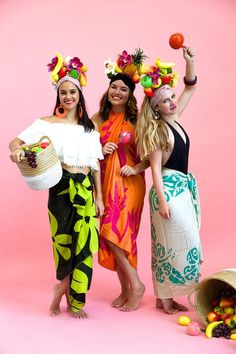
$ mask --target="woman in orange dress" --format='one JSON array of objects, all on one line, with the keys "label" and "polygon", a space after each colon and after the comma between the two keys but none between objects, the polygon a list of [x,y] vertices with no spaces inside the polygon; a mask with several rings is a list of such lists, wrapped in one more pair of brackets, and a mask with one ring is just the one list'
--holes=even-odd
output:
[{"label": "woman in orange dress", "polygon": [[139,228],[145,193],[144,169],[149,166],[149,162],[140,162],[136,149],[135,138],[135,128],[137,117],[137,103],[133,93],[135,85],[129,76],[120,73],[112,77],[108,89],[104,94],[100,103],[100,110],[91,118],[99,127],[103,149],[104,159],[101,164],[101,169],[102,189],[105,208],[105,212],[100,223],[100,238],[99,263],[108,269],[116,271],[121,285],[121,294],[112,302],[112,306],[118,308],[123,311],[132,311],[138,308],[146,288],[140,280],[137,271],[137,249],[136,240]]}]

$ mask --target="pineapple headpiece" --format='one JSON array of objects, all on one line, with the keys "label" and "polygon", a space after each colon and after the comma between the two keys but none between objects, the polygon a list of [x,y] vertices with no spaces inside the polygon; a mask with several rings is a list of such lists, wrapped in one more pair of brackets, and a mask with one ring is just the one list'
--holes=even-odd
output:
[{"label": "pineapple headpiece", "polygon": [[127,54],[129,53],[125,50],[120,54],[119,54],[117,59],[115,63],[110,59],[104,61],[105,69],[105,73],[107,74],[108,78],[113,80],[114,82],[114,78],[117,74],[121,74],[125,75],[123,77],[127,76],[134,84],[138,83],[140,80],[140,70],[143,64],[143,62],[147,57],[140,48],[137,48],[133,54]]},{"label": "pineapple headpiece", "polygon": [[152,97],[154,94],[155,90],[167,84],[171,87],[175,87],[176,86],[178,82],[179,75],[178,73],[173,71],[174,63],[166,62],[161,62],[160,58],[157,58],[157,59],[154,66],[143,65],[142,68],[141,73],[142,77],[141,80],[141,84],[144,88],[144,92],[147,96]]},{"label": "pineapple headpiece", "polygon": [[56,56],[51,61],[51,63],[47,64],[48,70],[51,74],[52,83],[54,84],[57,90],[61,83],[65,81],[70,81],[74,83],[79,89],[87,85],[87,80],[85,72],[87,71],[87,67],[82,63],[78,57],[73,58],[68,56],[64,58],[62,56],[60,53],[56,52]]}]

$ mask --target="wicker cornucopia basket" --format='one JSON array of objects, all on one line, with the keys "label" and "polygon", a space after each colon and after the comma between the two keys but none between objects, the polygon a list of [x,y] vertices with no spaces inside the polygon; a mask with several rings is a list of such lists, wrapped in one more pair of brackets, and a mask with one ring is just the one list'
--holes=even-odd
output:
[{"label": "wicker cornucopia basket", "polygon": [[[226,293],[232,296],[236,295],[236,267],[231,269],[226,269],[216,273],[209,277],[203,280],[196,286],[194,291],[188,296],[188,300],[190,304],[196,311],[203,324],[208,325],[207,317],[208,313],[212,311],[212,307],[211,302],[212,300],[220,297]],[[194,301],[190,298],[194,295]]]}]

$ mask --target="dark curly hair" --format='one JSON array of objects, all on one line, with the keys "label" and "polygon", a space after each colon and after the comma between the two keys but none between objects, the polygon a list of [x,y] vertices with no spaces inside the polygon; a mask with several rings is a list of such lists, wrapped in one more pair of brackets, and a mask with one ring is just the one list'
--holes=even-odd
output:
[{"label": "dark curly hair", "polygon": [[[78,121],[78,125],[80,125],[84,126],[85,130],[85,132],[90,132],[95,129],[94,123],[92,121],[89,117],[87,112],[85,102],[84,97],[81,90],[77,87],[79,92],[79,103],[77,106],[77,113],[79,118],[79,108],[81,105],[82,111],[82,116]],[[57,90],[57,92],[56,105],[53,112],[53,115],[56,115],[56,108],[60,105],[59,94]]]},{"label": "dark curly hair", "polygon": [[[138,112],[137,103],[137,101],[131,90],[130,92],[129,99],[126,106],[125,116],[125,120],[128,121],[134,125],[136,125]],[[106,121],[108,118],[109,112],[111,108],[111,104],[108,100],[108,95],[109,87],[106,92],[103,95],[100,101],[100,105],[99,114],[103,121]]]}]

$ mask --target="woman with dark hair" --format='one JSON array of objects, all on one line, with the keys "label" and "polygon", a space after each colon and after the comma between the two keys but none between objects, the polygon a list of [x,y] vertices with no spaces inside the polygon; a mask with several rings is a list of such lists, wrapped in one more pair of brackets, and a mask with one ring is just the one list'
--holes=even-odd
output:
[{"label": "woman with dark hair", "polygon": [[[18,163],[24,158],[25,154],[22,144],[31,144],[37,142],[43,136],[48,136],[52,141],[62,165],[63,173],[61,180],[54,186],[49,189],[49,195],[48,206],[57,278],[61,282],[54,287],[54,294],[49,313],[53,316],[60,314],[60,302],[64,294],[67,300],[68,310],[71,316],[77,318],[84,318],[88,316],[83,309],[85,302],[85,295],[91,284],[93,255],[98,249],[98,243],[97,216],[103,215],[104,208],[103,204],[98,160],[103,158],[99,134],[95,129],[93,122],[89,119],[80,85],[85,85],[85,68],[78,58],[63,58],[58,52],[56,56],[48,66],[57,91],[57,101],[53,116],[38,119],[21,133],[10,143],[11,161]],[[96,197],[95,204],[93,194],[94,186],[96,191]]]},{"label": "woman with dark hair", "polygon": [[133,94],[135,88],[135,84],[131,77],[123,73],[118,73],[112,76],[108,89],[104,94],[100,102],[100,111],[91,118],[99,127],[103,149],[104,159],[101,163],[102,193],[105,207],[105,211],[100,223],[100,236],[99,263],[108,269],[116,271],[121,285],[121,293],[112,303],[113,307],[118,308],[122,311],[132,311],[138,308],[146,288],[140,280],[137,271],[137,251],[136,240],[139,228],[143,206],[145,191],[144,169],[149,165],[148,162],[140,162],[136,149],[135,136],[135,128],[138,112],[136,99]]}]

